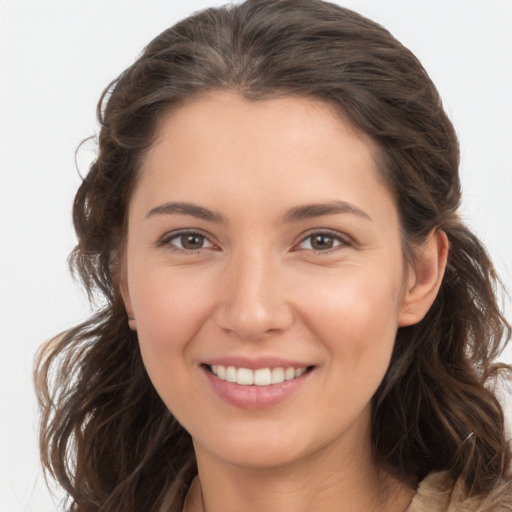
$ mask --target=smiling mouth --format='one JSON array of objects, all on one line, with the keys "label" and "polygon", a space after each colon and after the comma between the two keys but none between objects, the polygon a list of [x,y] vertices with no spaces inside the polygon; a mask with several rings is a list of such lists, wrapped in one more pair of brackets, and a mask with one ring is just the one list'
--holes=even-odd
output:
[{"label": "smiling mouth", "polygon": [[268,386],[278,384],[299,378],[305,373],[312,370],[314,366],[307,366],[298,368],[290,367],[261,368],[254,370],[241,367],[217,365],[205,365],[208,370],[220,380],[245,386]]}]

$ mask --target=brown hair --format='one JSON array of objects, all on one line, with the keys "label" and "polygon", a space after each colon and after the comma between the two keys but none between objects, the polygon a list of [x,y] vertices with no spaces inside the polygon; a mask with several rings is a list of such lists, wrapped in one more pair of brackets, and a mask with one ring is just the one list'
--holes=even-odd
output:
[{"label": "brown hair", "polygon": [[251,100],[287,95],[312,97],[337,106],[354,125],[372,137],[380,150],[380,169],[396,198],[402,224],[405,253],[412,258],[414,244],[421,243],[432,229],[443,229],[450,241],[449,263],[437,300],[419,324],[399,329],[390,367],[373,400],[372,439],[376,460],[389,471],[413,485],[433,470],[448,470],[454,479],[461,478],[471,495],[484,495],[506,477],[511,455],[505,438],[503,412],[493,392],[486,386],[501,367],[493,362],[510,336],[510,328],[497,306],[496,287],[499,283],[487,253],[476,237],[462,224],[456,212],[460,202],[459,157],[456,134],[443,109],[437,91],[419,61],[382,27],[347,9],[320,0],[249,0],[243,4],[201,11],[160,34],[146,48],[140,58],[105,89],[97,110],[101,127],[98,156],[76,194],[73,214],[78,243],[69,261],[92,297],[103,296],[103,306],[93,318],[48,342],[40,351],[36,371],[37,391],[42,408],[41,447],[43,464],[69,494],[69,511],[180,510],[184,492],[196,470],[191,438],[170,414],[152,386],[143,365],[135,333],[130,330],[116,281],[125,228],[127,207],[142,159],[151,144],[159,117],[195,95],[214,90],[232,90]]}]

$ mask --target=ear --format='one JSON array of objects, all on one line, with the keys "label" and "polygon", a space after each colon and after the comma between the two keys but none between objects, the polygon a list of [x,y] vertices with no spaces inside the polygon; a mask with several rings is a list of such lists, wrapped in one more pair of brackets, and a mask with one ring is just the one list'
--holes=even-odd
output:
[{"label": "ear", "polygon": [[128,322],[129,326],[133,331],[137,330],[135,317],[134,315],[129,292],[127,284],[124,278],[120,286],[120,291],[128,318]]},{"label": "ear", "polygon": [[119,291],[121,295],[128,318],[128,322],[129,326],[133,331],[137,331],[135,317],[133,313],[133,309],[132,305],[129,291],[127,275],[126,264],[124,258],[120,263],[118,268],[118,272],[116,277],[119,284]]},{"label": "ear", "polygon": [[409,265],[405,294],[398,321],[400,327],[412,325],[421,321],[432,305],[440,288],[447,262],[449,246],[449,242],[446,233],[441,230],[433,230],[422,244],[415,248],[416,266]]}]

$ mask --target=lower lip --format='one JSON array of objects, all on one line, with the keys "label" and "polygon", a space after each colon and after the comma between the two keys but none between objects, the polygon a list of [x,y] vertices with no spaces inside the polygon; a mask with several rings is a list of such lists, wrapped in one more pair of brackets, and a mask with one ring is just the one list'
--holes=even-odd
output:
[{"label": "lower lip", "polygon": [[217,395],[230,404],[243,409],[254,410],[267,408],[282,402],[294,394],[303,383],[307,379],[311,372],[309,371],[297,378],[277,384],[273,384],[266,386],[242,385],[222,380],[211,373],[207,368],[203,368],[205,374]]}]

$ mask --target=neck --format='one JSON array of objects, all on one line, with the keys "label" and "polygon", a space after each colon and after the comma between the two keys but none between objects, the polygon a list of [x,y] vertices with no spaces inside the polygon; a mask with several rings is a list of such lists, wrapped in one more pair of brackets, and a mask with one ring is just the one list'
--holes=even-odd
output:
[{"label": "neck", "polygon": [[295,512],[343,512],[400,511],[405,510],[413,497],[414,491],[384,472],[373,461],[368,444],[366,450],[352,449],[340,451],[339,447],[330,447],[323,451],[278,467],[243,467],[218,461],[197,449],[198,475],[191,488],[185,508],[185,512],[262,512],[279,512],[291,510]]}]

